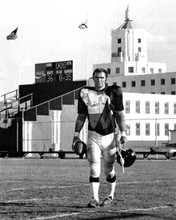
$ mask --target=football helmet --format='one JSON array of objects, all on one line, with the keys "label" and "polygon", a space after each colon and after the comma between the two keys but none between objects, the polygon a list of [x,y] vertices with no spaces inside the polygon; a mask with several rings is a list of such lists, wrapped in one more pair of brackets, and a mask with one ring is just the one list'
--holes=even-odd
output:
[{"label": "football helmet", "polygon": [[122,155],[122,157],[124,161],[124,162],[123,166],[125,167],[129,167],[135,162],[136,158],[136,154],[133,150],[129,148],[130,149],[123,149],[120,151],[121,155],[120,157],[120,155],[118,151],[117,154],[117,163],[119,163],[122,167],[121,161],[121,157]]},{"label": "football helmet", "polygon": [[72,148],[75,153],[81,157],[86,153],[87,145],[82,141],[78,138],[77,139],[75,142],[75,144],[74,142]]}]

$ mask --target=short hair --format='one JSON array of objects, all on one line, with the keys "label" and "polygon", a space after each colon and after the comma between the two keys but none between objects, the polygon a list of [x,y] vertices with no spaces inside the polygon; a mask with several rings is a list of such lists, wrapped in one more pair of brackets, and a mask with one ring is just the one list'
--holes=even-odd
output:
[{"label": "short hair", "polygon": [[93,79],[96,73],[99,73],[104,72],[107,79],[108,75],[108,72],[103,68],[98,68],[94,70],[93,73]]}]

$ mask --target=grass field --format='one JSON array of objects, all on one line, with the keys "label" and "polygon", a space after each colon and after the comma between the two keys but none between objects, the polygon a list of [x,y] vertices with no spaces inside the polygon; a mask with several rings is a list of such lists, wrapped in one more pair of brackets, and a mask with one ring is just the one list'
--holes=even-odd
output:
[{"label": "grass field", "polygon": [[[137,160],[133,166],[127,169],[123,175],[120,165],[116,164],[117,180],[117,185],[114,203],[110,208],[101,207],[94,209],[86,208],[90,198],[89,177],[89,172],[87,160],[73,159],[9,159],[0,159],[0,219],[18,219],[16,220],[25,219],[41,220],[54,219],[94,219],[98,220],[121,219],[129,220],[140,219],[155,219],[159,220],[163,219],[176,220],[176,160]],[[102,200],[107,195],[108,191],[102,167],[100,194]]]}]

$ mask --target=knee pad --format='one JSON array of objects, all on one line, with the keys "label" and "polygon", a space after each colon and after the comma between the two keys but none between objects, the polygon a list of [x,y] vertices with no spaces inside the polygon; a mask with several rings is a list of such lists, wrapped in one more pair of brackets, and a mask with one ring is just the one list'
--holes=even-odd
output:
[{"label": "knee pad", "polygon": [[114,183],[116,180],[116,176],[115,174],[112,178],[110,175],[106,178],[106,181],[110,183]]},{"label": "knee pad", "polygon": [[95,182],[99,182],[99,177],[94,177],[90,176],[89,181],[90,183]]}]

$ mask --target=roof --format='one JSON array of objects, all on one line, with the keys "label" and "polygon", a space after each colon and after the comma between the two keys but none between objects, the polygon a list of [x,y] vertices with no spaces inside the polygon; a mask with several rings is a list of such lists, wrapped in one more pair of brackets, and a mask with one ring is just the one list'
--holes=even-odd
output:
[{"label": "roof", "polygon": [[132,21],[133,20],[128,20],[130,19],[126,20],[125,21],[119,28],[120,29],[135,29],[136,27]]},{"label": "roof", "polygon": [[131,19],[130,21],[129,14],[129,7],[127,7],[127,10],[125,12],[125,22],[117,29],[135,29],[136,27],[132,21]]}]

